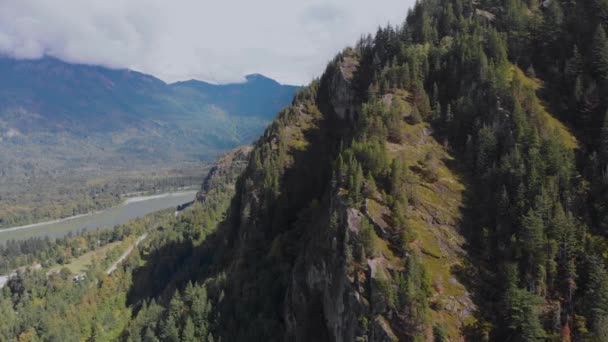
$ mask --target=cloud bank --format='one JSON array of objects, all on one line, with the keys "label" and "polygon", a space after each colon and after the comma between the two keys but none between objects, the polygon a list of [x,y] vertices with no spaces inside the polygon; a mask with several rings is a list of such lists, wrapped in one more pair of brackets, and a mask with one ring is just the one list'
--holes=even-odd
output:
[{"label": "cloud bank", "polygon": [[354,43],[363,33],[374,32],[379,25],[401,24],[414,0],[308,0],[304,1],[284,0],[230,0],[220,1],[198,0],[22,0],[0,0],[0,53],[18,58],[38,58],[45,55],[53,56],[69,62],[103,65],[109,67],[133,69],[154,75],[168,82],[195,78],[219,83],[241,81],[246,74],[261,73],[274,78],[283,83],[306,84],[323,71],[326,64],[340,49]]}]

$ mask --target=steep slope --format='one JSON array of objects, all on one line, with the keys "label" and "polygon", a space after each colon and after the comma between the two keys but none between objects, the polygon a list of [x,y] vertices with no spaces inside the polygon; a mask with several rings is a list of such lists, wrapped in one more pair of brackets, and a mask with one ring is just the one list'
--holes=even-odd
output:
[{"label": "steep slope", "polygon": [[209,262],[214,251],[221,242],[213,234],[216,229],[223,221],[236,193],[236,184],[247,165],[252,148],[251,146],[243,146],[228,152],[218,159],[205,178],[200,190],[197,194],[195,204],[180,213],[176,218],[176,222],[167,229],[151,235],[146,246],[142,247],[141,257],[145,266],[133,270],[133,285],[129,292],[129,303],[137,307],[141,305],[143,299],[152,298],[163,295],[170,296],[177,285],[186,283],[189,279],[195,279],[206,271],[204,266]]},{"label": "steep slope", "polygon": [[250,75],[243,84],[214,85],[198,81],[174,84],[168,84],[151,76],[129,70],[116,70],[93,66],[69,64],[49,57],[37,60],[16,60],[0,57],[0,152],[4,156],[0,161],[0,172],[3,182],[19,184],[34,177],[55,176],[67,169],[96,170],[112,168],[143,169],[151,165],[165,167],[185,162],[193,162],[214,157],[219,153],[251,141],[262,131],[278,110],[289,103],[297,87],[283,85],[261,76]]},{"label": "steep slope", "polygon": [[211,104],[223,109],[232,115],[245,116],[253,116],[265,118],[269,120],[273,119],[275,114],[281,110],[292,98],[297,87],[282,85],[275,81],[259,74],[246,75],[246,82],[242,84],[230,84],[216,85],[194,80],[174,83],[170,85],[173,88],[183,90],[190,89],[205,94]]},{"label": "steep slope", "polygon": [[[217,304],[220,320],[216,333],[230,340],[446,340],[542,340],[566,335],[592,339],[602,335],[604,314],[589,310],[583,304],[607,287],[586,279],[605,279],[606,269],[596,255],[585,255],[583,246],[597,238],[584,233],[584,189],[576,172],[574,154],[579,144],[567,127],[546,109],[539,97],[543,90],[531,71],[525,74],[508,57],[512,50],[491,22],[496,16],[496,4],[464,4],[459,1],[423,1],[409,14],[406,27],[380,29],[374,38],[364,38],[355,49],[347,49],[332,62],[321,79],[295,98],[294,104],[285,110],[257,143],[226,222],[218,232],[225,244],[216,260],[223,260],[222,266],[215,265],[205,278],[211,288],[222,288]],[[602,309],[607,303],[603,299],[593,307]]]},{"label": "steep slope", "polygon": [[[297,87],[282,85],[261,75],[248,75],[244,83],[217,85],[195,80],[168,84],[152,76],[126,69],[109,69],[102,67],[67,63],[48,57],[36,60],[16,60],[3,57],[0,61],[0,71],[3,76],[0,82],[0,98],[2,102],[3,119],[11,119],[11,113],[18,109],[45,120],[33,121],[34,125],[18,125],[13,128],[22,131],[35,131],[43,128],[72,131],[90,135],[92,124],[99,130],[117,129],[135,120],[148,118],[171,121],[171,116],[185,117],[195,115],[208,115],[209,110],[204,107],[214,106],[229,115],[243,117],[260,117],[268,119],[290,101]],[[247,103],[251,105],[252,109],[247,109]]]},{"label": "steep slope", "polygon": [[[602,216],[606,209],[605,130],[599,129],[597,114],[604,110],[608,75],[608,41],[604,32],[608,2],[460,0],[425,0],[416,3],[403,27],[385,27],[342,52],[330,63],[322,77],[297,93],[291,105],[282,111],[253,147],[247,161],[236,157],[240,175],[217,168],[205,182],[204,189],[215,188],[215,179],[231,179],[225,191],[207,191],[198,205],[156,233],[133,271],[126,270],[125,280],[133,279],[128,300],[134,316],[121,336],[122,340],[326,341],[606,341],[608,337],[608,247]],[[564,29],[599,25],[597,38],[573,40],[585,45],[585,56],[562,54],[560,37],[572,45],[571,34]],[[552,98],[579,76],[580,118],[565,121],[568,97]],[[547,59],[547,51],[558,56],[557,62]]]},{"label": "steep slope", "polygon": [[[415,105],[406,90],[396,89],[379,98],[373,98],[362,107],[357,101],[353,81],[359,58],[354,51],[348,50],[331,64],[322,79],[297,95],[293,105],[282,112],[255,147],[250,164],[239,183],[236,200],[226,222],[218,232],[225,243],[218,259],[226,259],[225,270],[221,272],[223,298],[218,304],[222,322],[218,334],[229,340],[320,340],[351,341],[356,339],[393,340],[433,335],[433,326],[447,329],[452,339],[461,336],[460,328],[473,321],[474,306],[466,289],[452,273],[453,269],[465,263],[458,223],[463,185],[443,161],[451,159],[444,147],[435,140],[428,124],[409,123]],[[376,121],[381,115],[391,115],[392,124],[400,126],[397,137],[374,133],[374,125],[360,116]],[[442,192],[441,199],[433,191]],[[429,301],[435,309],[430,313]]]},{"label": "steep slope", "polygon": [[69,64],[53,58],[34,60],[16,60],[0,57],[0,172],[0,227],[9,227],[90,212],[119,203],[121,195],[129,192],[148,191],[195,185],[193,180],[201,175],[200,163],[210,161],[218,155],[239,145],[252,143],[279,110],[290,102],[297,87],[283,85],[259,75],[249,75],[244,83],[216,85],[194,80],[182,83],[168,84],[151,76],[130,70],[117,70],[94,66]]}]

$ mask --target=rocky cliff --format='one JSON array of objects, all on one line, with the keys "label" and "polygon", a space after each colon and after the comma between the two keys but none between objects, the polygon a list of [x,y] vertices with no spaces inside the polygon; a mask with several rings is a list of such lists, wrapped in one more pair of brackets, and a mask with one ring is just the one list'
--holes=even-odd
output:
[{"label": "rocky cliff", "polygon": [[[231,151],[220,157],[204,179],[200,190],[195,197],[198,202],[205,202],[210,191],[234,191],[234,185],[239,175],[243,172],[247,165],[252,148],[251,146],[242,146]],[[226,190],[226,186],[232,187]]]},{"label": "rocky cliff", "polygon": [[[459,330],[471,316],[473,305],[464,286],[451,275],[451,268],[461,262],[462,250],[459,246],[462,241],[457,228],[461,187],[442,160],[449,157],[443,146],[430,135],[430,125],[423,123],[407,123],[414,105],[408,92],[396,89],[378,101],[384,110],[398,106],[399,143],[380,141],[375,146],[378,158],[383,158],[379,179],[388,175],[391,163],[404,163],[408,171],[404,177],[409,191],[415,188],[425,195],[418,199],[390,195],[376,184],[370,173],[357,181],[357,166],[341,166],[342,160],[347,158],[356,164],[358,146],[370,142],[360,138],[365,111],[353,85],[359,62],[356,52],[348,49],[330,65],[322,78],[297,95],[292,105],[283,111],[253,148],[249,164],[238,185],[236,199],[230,216],[224,253],[227,263],[224,293],[220,306],[226,327],[223,335],[228,339],[262,339],[272,335],[274,340],[307,341],[387,341],[408,340],[415,336],[432,338],[432,324],[451,324],[454,328],[450,333],[455,340],[460,338]],[[424,272],[425,264],[434,269],[430,277]],[[429,315],[428,304],[436,302],[436,309]],[[443,193],[442,200],[432,196],[434,190]],[[257,317],[242,326],[236,326],[253,315]],[[420,305],[419,312],[411,312],[410,307]],[[430,172],[439,172],[441,176],[429,177]],[[425,319],[430,315],[433,323]]]}]

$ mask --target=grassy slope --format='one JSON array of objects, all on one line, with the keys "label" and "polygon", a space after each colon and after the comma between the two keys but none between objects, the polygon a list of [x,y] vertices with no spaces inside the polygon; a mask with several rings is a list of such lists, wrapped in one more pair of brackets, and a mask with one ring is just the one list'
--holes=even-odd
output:
[{"label": "grassy slope", "polygon": [[[578,141],[567,126],[548,111],[547,107],[543,101],[536,96],[533,100],[535,109],[536,112],[541,113],[541,121],[538,123],[540,127],[544,127],[542,134],[551,134],[555,133],[559,135],[565,146],[571,149],[576,149],[579,145]],[[543,86],[542,81],[536,78],[528,77],[521,69],[516,66],[512,65],[509,72],[510,79],[511,81],[516,73],[518,77],[522,82],[523,87],[531,89],[535,92],[539,91]]]},{"label": "grassy slope", "polygon": [[101,247],[101,248],[88,252],[74,259],[68,264],[53,266],[49,271],[49,273],[58,272],[63,268],[67,268],[74,274],[81,274],[87,271],[88,267],[92,265],[94,261],[99,262],[103,260],[106,256],[111,251],[115,248],[123,249],[122,247],[123,241],[117,241]]},{"label": "grassy slope", "polygon": [[[474,306],[466,289],[459,281],[455,270],[462,265],[465,254],[462,248],[464,239],[459,232],[460,211],[462,204],[462,198],[465,187],[461,179],[447,165],[453,158],[442,145],[431,135],[432,130],[429,124],[421,123],[413,125],[403,122],[403,135],[401,144],[387,143],[388,154],[391,159],[399,158],[413,172],[410,181],[410,204],[407,229],[414,233],[415,239],[410,246],[418,253],[432,284],[432,302],[431,319],[433,323],[449,327],[450,338],[458,338],[461,334],[459,327],[475,322],[472,313]],[[407,101],[408,94],[397,91],[393,101]],[[437,180],[429,179],[427,172],[431,164]]]},{"label": "grassy slope", "polygon": [[[431,322],[448,327],[450,338],[456,340],[462,338],[462,328],[476,322],[473,313],[475,306],[467,289],[459,280],[459,273],[466,262],[466,253],[463,248],[465,241],[460,230],[460,225],[463,194],[466,188],[463,180],[447,165],[455,161],[449,150],[432,136],[432,129],[428,123],[410,124],[403,122],[403,134],[401,144],[387,143],[387,151],[391,159],[399,158],[413,172],[410,181],[410,204],[407,229],[414,233],[415,239],[410,244],[419,255],[432,284],[431,309]],[[578,148],[578,142],[566,125],[554,117],[538,97],[533,97],[532,104],[541,115],[538,124],[543,134],[558,134],[568,148],[574,149]],[[543,86],[539,80],[528,77],[517,67],[512,67],[509,71],[512,77],[516,72],[524,87],[537,91]],[[409,94],[399,89],[394,92],[392,101],[402,101],[407,109]],[[371,202],[370,212],[377,215],[384,210],[378,202]],[[382,247],[382,239],[378,246],[385,256],[390,256],[389,249]],[[402,266],[402,260],[390,258],[394,266]],[[428,175],[431,168],[437,179],[429,179]]]}]

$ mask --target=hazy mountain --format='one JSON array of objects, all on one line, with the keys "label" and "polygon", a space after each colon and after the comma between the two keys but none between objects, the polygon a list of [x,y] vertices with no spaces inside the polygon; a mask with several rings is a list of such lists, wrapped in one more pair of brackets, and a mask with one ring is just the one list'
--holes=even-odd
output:
[{"label": "hazy mountain", "polygon": [[96,66],[72,64],[52,58],[33,60],[17,60],[0,57],[0,152],[4,156],[0,160],[0,173],[6,176],[25,177],[33,169],[43,172],[66,168],[99,168],[124,165],[134,167],[142,165],[170,165],[175,162],[207,159],[223,151],[253,140],[281,108],[290,102],[297,87],[284,85],[260,75],[249,75],[243,83],[219,85],[194,80],[172,84],[168,84],[152,76],[126,69],[117,70]]},{"label": "hazy mountain", "polygon": [[[240,149],[221,159],[205,180],[194,206],[179,215],[168,215],[172,222],[158,220],[163,228],[148,230],[150,236],[118,273],[110,277],[90,271],[80,288],[88,288],[87,293],[63,291],[73,285],[67,271],[64,280],[19,274],[0,295],[5,336],[63,340],[74,335],[84,340],[159,341],[366,341],[370,342],[423,341],[608,341],[608,72],[607,1],[533,0],[417,0],[402,26],[381,28],[335,56],[321,77],[300,91],[251,148]],[[63,312],[55,304],[73,296],[78,298]],[[72,252],[70,242],[62,249]]]}]

